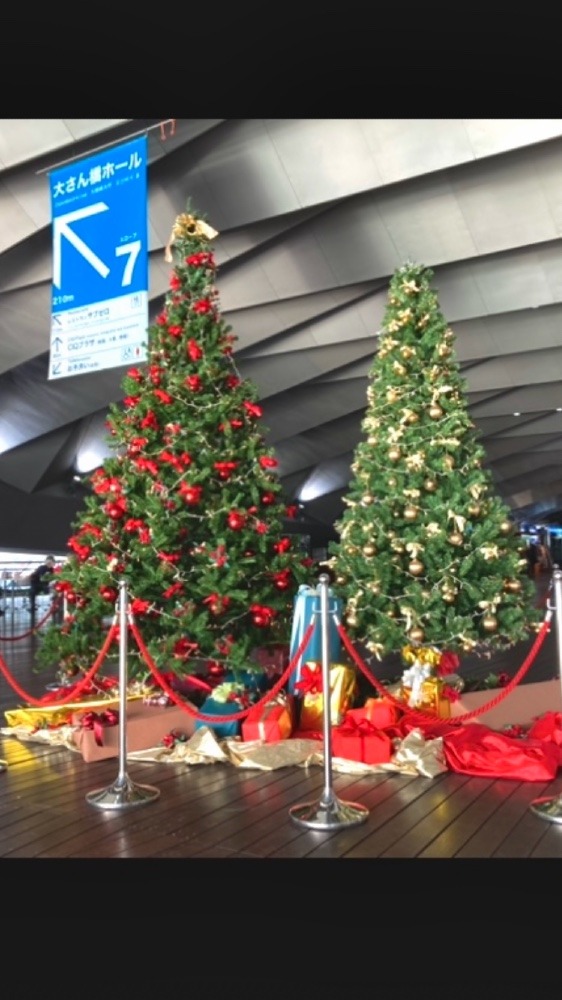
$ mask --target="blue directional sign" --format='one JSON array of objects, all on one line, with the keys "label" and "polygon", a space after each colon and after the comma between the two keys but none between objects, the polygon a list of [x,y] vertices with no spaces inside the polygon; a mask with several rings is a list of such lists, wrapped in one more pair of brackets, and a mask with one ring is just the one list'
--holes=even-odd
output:
[{"label": "blue directional sign", "polygon": [[50,173],[53,262],[49,380],[145,360],[148,322],[147,137],[143,136],[118,146],[106,148],[85,159],[70,163]]}]

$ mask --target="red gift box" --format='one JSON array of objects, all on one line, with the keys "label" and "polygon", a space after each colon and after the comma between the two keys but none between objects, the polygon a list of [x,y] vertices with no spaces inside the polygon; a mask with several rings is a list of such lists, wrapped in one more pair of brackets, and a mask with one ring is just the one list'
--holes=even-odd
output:
[{"label": "red gift box", "polygon": [[[126,750],[132,752],[143,750],[158,746],[171,731],[181,732],[189,737],[195,732],[195,717],[179,706],[163,706],[148,705],[136,700],[127,704]],[[84,760],[88,762],[119,756],[119,716],[112,705],[113,714],[99,710],[97,714],[102,719],[91,719],[92,713],[82,711],[74,713],[72,721],[77,727],[72,736],[73,742],[81,752]],[[85,725],[89,714],[91,723],[102,723],[89,728]],[[190,705],[193,713],[197,714],[197,709]],[[116,724],[110,724],[117,716]]]},{"label": "red gift box", "polygon": [[366,719],[379,729],[383,729],[388,726],[394,725],[398,721],[400,714],[400,709],[391,702],[384,698],[368,698],[362,708],[354,709],[350,709],[346,715],[357,720]]},{"label": "red gift box", "polygon": [[289,738],[293,730],[294,722],[294,698],[290,695],[283,695],[274,700],[253,706],[242,723],[241,727],[242,739],[246,741],[258,740],[269,743]]},{"label": "red gift box", "polygon": [[341,726],[332,728],[332,750],[333,756],[369,764],[387,763],[391,760],[393,747],[391,738],[366,719],[351,718],[348,711]]}]

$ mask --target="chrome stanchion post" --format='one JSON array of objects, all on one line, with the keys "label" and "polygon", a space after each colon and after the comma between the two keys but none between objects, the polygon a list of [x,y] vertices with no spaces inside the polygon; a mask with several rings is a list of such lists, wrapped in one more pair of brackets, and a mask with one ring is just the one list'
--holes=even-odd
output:
[{"label": "chrome stanchion post", "polygon": [[368,809],[361,804],[339,800],[335,794],[332,787],[331,734],[330,665],[329,608],[328,592],[329,577],[323,573],[319,578],[322,664],[323,716],[324,788],[320,801],[297,804],[289,810],[291,818],[299,825],[307,828],[321,830],[333,830],[363,823],[369,815]]},{"label": "chrome stanchion post", "polygon": [[[554,607],[556,617],[556,630],[559,680],[562,685],[562,571],[556,566],[553,572]],[[552,797],[544,797],[533,800],[530,805],[530,809],[538,816],[546,820],[562,824],[562,795]],[[549,613],[553,608],[548,605]]]},{"label": "chrome stanchion post", "polygon": [[119,586],[119,740],[119,769],[117,778],[113,784],[105,788],[92,791],[86,795],[86,800],[95,807],[110,810],[122,810],[142,805],[155,800],[160,794],[159,789],[148,785],[142,785],[132,782],[127,773],[126,766],[127,753],[126,730],[127,690],[128,685],[127,668],[128,624],[128,602],[126,581],[120,579]]}]

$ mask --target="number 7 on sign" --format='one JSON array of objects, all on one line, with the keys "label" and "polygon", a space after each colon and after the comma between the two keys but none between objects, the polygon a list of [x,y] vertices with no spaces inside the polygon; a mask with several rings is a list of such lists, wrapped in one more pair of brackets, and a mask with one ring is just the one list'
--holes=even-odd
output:
[{"label": "number 7 on sign", "polygon": [[115,248],[116,256],[130,255],[125,266],[121,283],[122,287],[124,287],[131,284],[135,262],[141,250],[141,241],[137,240],[127,244]]}]

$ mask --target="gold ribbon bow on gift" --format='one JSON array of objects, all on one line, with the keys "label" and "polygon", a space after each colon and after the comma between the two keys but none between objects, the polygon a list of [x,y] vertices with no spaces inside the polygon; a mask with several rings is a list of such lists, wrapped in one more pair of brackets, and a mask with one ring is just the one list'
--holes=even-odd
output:
[{"label": "gold ribbon bow on gift", "polygon": [[183,213],[178,216],[175,221],[171,232],[170,237],[165,249],[165,260],[168,264],[173,262],[172,247],[177,239],[190,235],[196,235],[211,240],[220,234],[216,230],[203,220],[199,219],[192,215],[187,213]]},{"label": "gold ribbon bow on gift", "polygon": [[417,661],[402,674],[402,684],[404,688],[410,688],[410,694],[407,704],[411,707],[415,707],[422,702],[422,691],[423,683],[432,675],[432,667],[428,664],[423,664]]}]

